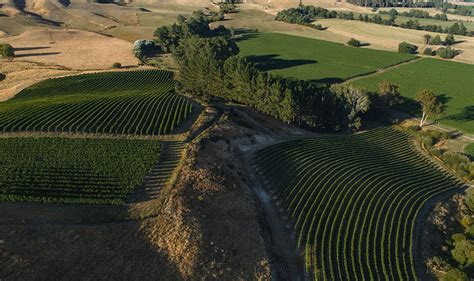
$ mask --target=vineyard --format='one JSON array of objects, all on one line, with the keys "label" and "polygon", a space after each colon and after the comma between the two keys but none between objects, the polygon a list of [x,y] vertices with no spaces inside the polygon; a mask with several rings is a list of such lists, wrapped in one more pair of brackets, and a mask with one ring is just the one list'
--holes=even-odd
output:
[{"label": "vineyard", "polygon": [[171,133],[189,116],[193,109],[193,104],[186,99],[174,93],[174,83],[171,72],[155,70],[88,74],[63,78],[51,79],[37,84],[21,92],[14,98],[0,104],[0,132],[57,132],[149,135],[162,135]]},{"label": "vineyard", "polygon": [[54,138],[0,138],[0,201],[21,201],[53,203],[123,204],[131,192],[143,184],[143,179],[149,172],[159,159],[161,148],[161,143],[157,141],[111,139],[76,139]]},{"label": "vineyard", "polygon": [[299,247],[305,250],[306,270],[314,274],[315,279],[322,280],[414,280],[418,279],[414,258],[414,246],[415,224],[421,210],[431,198],[437,195],[460,187],[461,183],[445,172],[441,171],[431,162],[417,151],[412,137],[395,128],[381,128],[351,136],[322,136],[317,138],[294,140],[274,145],[258,151],[255,157],[255,163],[259,171],[267,181],[272,193],[287,213],[296,235]]}]

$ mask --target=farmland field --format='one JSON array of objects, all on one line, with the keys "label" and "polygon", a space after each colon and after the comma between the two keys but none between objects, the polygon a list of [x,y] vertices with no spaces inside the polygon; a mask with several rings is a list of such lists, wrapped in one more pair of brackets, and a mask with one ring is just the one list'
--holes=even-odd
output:
[{"label": "farmland field", "polygon": [[[442,98],[446,103],[445,112],[439,120],[440,123],[463,131],[469,133],[474,133],[474,94],[473,96],[474,82],[473,76],[474,70],[474,65],[431,59],[421,59],[414,62],[391,69],[383,73],[357,80],[352,84],[372,90],[376,90],[379,83],[385,79],[389,80],[399,85],[401,94],[406,97],[413,100],[417,92],[424,89],[429,89]],[[418,112],[418,106],[414,106],[413,103],[408,102],[401,108],[413,114]]]},{"label": "farmland field", "polygon": [[171,134],[189,115],[193,109],[193,104],[183,97],[174,94],[174,81],[170,72],[154,70],[146,71],[116,72],[93,74],[87,74],[47,80],[24,90],[12,99],[5,102],[0,103],[0,131],[7,132],[54,132],[152,135]]},{"label": "farmland field", "polygon": [[468,144],[464,149],[464,152],[472,157],[474,157],[474,143],[472,143]]},{"label": "farmland field", "polygon": [[290,77],[303,80],[315,80],[323,82],[338,82],[356,76],[373,72],[378,69],[397,64],[401,62],[410,60],[416,58],[411,55],[369,49],[348,47],[341,44],[314,39],[275,33],[262,33],[258,34],[254,34],[247,39],[237,42],[240,49],[240,55],[246,57],[263,70],[286,77]]},{"label": "farmland field", "polygon": [[22,201],[52,203],[111,204],[120,204],[124,203],[128,195],[141,185],[144,177],[158,161],[162,143],[155,141],[112,139],[76,139],[54,138],[0,138],[0,201]]},{"label": "farmland field", "polygon": [[419,154],[413,142],[412,137],[397,129],[389,127],[349,136],[322,136],[314,138],[288,141],[265,148],[257,152],[255,160],[258,170],[264,177],[273,195],[289,215],[289,219],[295,231],[299,247],[305,250],[306,268],[319,280],[416,280],[418,276],[414,259],[415,226],[420,211],[432,197],[462,186],[453,176],[439,170],[437,166]]}]

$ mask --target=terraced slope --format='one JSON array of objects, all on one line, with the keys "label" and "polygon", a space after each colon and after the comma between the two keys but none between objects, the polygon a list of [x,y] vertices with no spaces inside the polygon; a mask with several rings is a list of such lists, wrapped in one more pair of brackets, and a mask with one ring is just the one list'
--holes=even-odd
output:
[{"label": "terraced slope", "polygon": [[142,71],[117,72],[90,74],[48,80],[35,85],[21,92],[14,98],[0,104],[0,131],[7,132],[38,132],[102,133],[109,134],[162,135],[171,133],[189,116],[194,106],[185,98],[174,94],[174,83],[171,72],[155,70]]},{"label": "terraced slope", "polygon": [[414,227],[420,211],[427,203],[429,199],[437,195],[460,187],[461,183],[445,172],[441,171],[426,158],[419,154],[412,141],[412,137],[394,128],[380,128],[361,134],[349,136],[323,136],[315,138],[290,141],[271,146],[257,152],[255,160],[258,169],[267,181],[269,187],[287,212],[297,235],[299,247],[305,249],[307,269],[319,280],[417,280],[415,267],[413,243],[414,239]]},{"label": "terraced slope", "polygon": [[123,204],[129,195],[138,187],[142,185],[144,176],[148,174],[159,159],[162,146],[161,142],[149,140],[99,139],[33,138],[0,138],[0,201],[22,201],[52,203],[109,204]]}]

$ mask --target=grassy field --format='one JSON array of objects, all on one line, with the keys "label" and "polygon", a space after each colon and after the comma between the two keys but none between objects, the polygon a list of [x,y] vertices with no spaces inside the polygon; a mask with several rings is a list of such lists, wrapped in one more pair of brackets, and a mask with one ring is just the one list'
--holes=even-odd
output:
[{"label": "grassy field", "polygon": [[81,75],[47,80],[26,89],[10,100],[0,103],[0,131],[7,132],[37,132],[104,133],[109,134],[158,135],[171,134],[188,117],[194,107],[186,98],[174,94],[174,81],[170,72],[154,70],[149,71],[115,72]]},{"label": "grassy field", "polygon": [[288,214],[288,222],[292,224],[300,248],[304,249],[306,258],[306,269],[314,274],[315,280],[416,280],[418,276],[415,263],[414,241],[416,236],[415,229],[420,210],[424,208],[430,199],[440,194],[459,188],[461,184],[453,177],[440,171],[436,165],[426,160],[417,150],[413,144],[412,137],[397,129],[388,127],[350,136],[323,136],[286,142],[271,146],[257,152],[255,159],[258,170],[267,181],[272,194]]},{"label": "grassy field", "polygon": [[36,138],[0,138],[0,201],[21,201],[55,203],[108,204],[120,204],[124,203],[128,195],[141,185],[144,177],[159,159],[161,143],[156,141],[92,139]]},{"label": "grassy field", "polygon": [[260,33],[251,35],[237,43],[241,50],[240,55],[248,58],[263,70],[286,77],[289,77],[306,80],[315,80],[323,82],[339,82],[348,78],[372,72],[378,69],[405,61],[413,59],[415,56],[383,51],[359,48],[348,47],[341,44],[325,41],[275,33]]},{"label": "grassy field", "polygon": [[474,143],[472,143],[468,144],[464,149],[464,152],[474,158]]},{"label": "grassy field", "polygon": [[[413,101],[417,92],[424,89],[428,89],[432,91],[442,99],[446,104],[445,113],[437,120],[442,124],[461,130],[468,133],[474,133],[474,94],[473,96],[474,82],[473,76],[474,70],[474,65],[431,59],[420,59],[420,60],[398,67],[389,70],[383,73],[358,80],[353,83],[357,86],[363,87],[372,90],[376,90],[379,83],[383,80],[387,79],[399,85],[402,95]],[[411,113],[417,113],[419,110],[417,105],[411,102],[408,102],[401,108]]]}]

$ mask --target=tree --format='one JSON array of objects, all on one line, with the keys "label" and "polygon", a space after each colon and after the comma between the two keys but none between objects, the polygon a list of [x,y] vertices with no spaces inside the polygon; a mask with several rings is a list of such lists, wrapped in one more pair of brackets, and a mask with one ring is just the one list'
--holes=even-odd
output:
[{"label": "tree", "polygon": [[425,48],[423,52],[424,55],[434,56],[432,55],[434,54],[432,49],[430,48]]},{"label": "tree", "polygon": [[432,37],[430,34],[426,34],[422,37],[424,38],[424,44],[429,44],[430,41]]},{"label": "tree", "polygon": [[446,59],[450,59],[454,58],[457,54],[457,52],[456,50],[451,48],[452,47],[442,48],[444,47],[437,49],[437,55],[442,58]]},{"label": "tree", "polygon": [[429,43],[431,45],[441,45],[442,43],[442,41],[439,35],[437,35],[431,39]]},{"label": "tree", "polygon": [[444,281],[467,281],[469,280],[467,275],[459,269],[454,268],[452,269],[451,269],[443,276],[441,280]]},{"label": "tree", "polygon": [[160,53],[160,47],[156,45],[153,41],[145,40],[136,40],[134,43],[133,50],[135,57],[141,61],[139,62],[145,63],[145,59],[148,57],[154,56]]},{"label": "tree", "polygon": [[448,34],[445,39],[444,42],[445,45],[450,46],[456,43],[455,39],[453,34]]},{"label": "tree", "polygon": [[346,43],[350,46],[356,47],[360,47],[362,45],[360,41],[356,39],[352,38]]},{"label": "tree", "polygon": [[398,47],[398,52],[400,53],[411,54],[415,54],[418,48],[417,46],[406,42],[401,42]]},{"label": "tree", "polygon": [[421,107],[422,111],[422,117],[420,121],[420,127],[424,127],[423,126],[429,116],[439,114],[443,112],[443,105],[434,94],[434,93],[428,90],[423,90],[417,93],[415,98],[419,103]]},{"label": "tree", "polygon": [[469,209],[473,212],[474,212],[474,188],[472,188],[467,190],[465,198],[465,203]]},{"label": "tree", "polygon": [[378,85],[379,93],[380,96],[383,103],[386,108],[388,108],[396,106],[402,103],[403,101],[399,90],[399,86],[394,83],[393,83],[388,80],[384,80]]},{"label": "tree", "polygon": [[344,103],[347,116],[348,129],[358,130],[361,125],[361,114],[367,112],[370,108],[370,99],[368,94],[363,89],[357,88],[352,85],[332,85],[331,90],[334,94],[342,99]]},{"label": "tree", "polygon": [[1,46],[1,53],[2,57],[8,60],[8,61],[12,61],[14,59],[15,53],[14,48],[9,44],[4,44],[2,45]]}]

